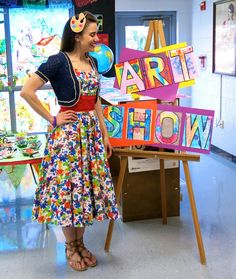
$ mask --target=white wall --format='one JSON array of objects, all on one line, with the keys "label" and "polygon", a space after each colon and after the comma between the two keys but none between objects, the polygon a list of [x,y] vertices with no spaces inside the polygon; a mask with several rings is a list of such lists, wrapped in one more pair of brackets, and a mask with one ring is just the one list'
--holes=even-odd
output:
[{"label": "white wall", "polygon": [[115,12],[140,11],[177,11],[177,42],[182,42],[186,41],[189,44],[191,41],[191,8],[192,4],[190,0],[115,0]]},{"label": "white wall", "polygon": [[196,56],[205,55],[207,56],[207,66],[206,71],[199,71],[199,77],[196,81],[196,85],[192,87],[192,107],[211,109],[215,110],[215,123],[223,120],[224,124],[224,128],[214,127],[212,140],[212,144],[236,156],[236,81],[236,77],[222,75],[222,99],[220,93],[221,77],[217,74],[212,74],[212,52],[213,30],[213,0],[208,0],[206,10],[204,11],[200,11],[200,0],[192,0],[192,44],[194,48]]}]

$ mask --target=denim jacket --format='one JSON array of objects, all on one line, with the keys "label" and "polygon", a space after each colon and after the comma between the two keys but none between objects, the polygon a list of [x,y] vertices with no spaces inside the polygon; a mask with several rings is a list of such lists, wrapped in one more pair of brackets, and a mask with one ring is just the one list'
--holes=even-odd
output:
[{"label": "denim jacket", "polygon": [[[50,81],[52,87],[57,97],[59,105],[70,107],[75,105],[79,101],[80,95],[80,82],[76,76],[71,62],[68,56],[65,52],[60,51],[60,52],[54,55],[50,56],[46,62],[41,64],[35,73],[44,81],[46,82]],[[89,57],[90,61],[93,68],[97,71],[97,61],[90,56]],[[98,89],[97,94],[98,98],[99,91]]]}]

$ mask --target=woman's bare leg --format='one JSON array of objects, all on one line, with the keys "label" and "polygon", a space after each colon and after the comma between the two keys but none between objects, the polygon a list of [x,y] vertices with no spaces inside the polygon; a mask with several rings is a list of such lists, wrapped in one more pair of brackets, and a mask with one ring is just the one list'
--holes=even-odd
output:
[{"label": "woman's bare leg", "polygon": [[79,250],[82,257],[83,257],[84,261],[87,265],[88,266],[95,266],[97,262],[96,257],[84,246],[80,243],[83,243],[83,236],[85,231],[85,227],[81,228],[75,228],[76,232],[76,236],[77,242],[79,246]]},{"label": "woman's bare leg", "polygon": [[85,231],[85,227],[80,227],[82,228],[75,228],[75,236],[77,240],[81,239],[83,236]]},{"label": "woman's bare leg", "polygon": [[72,241],[76,240],[76,231],[74,227],[62,227],[62,230],[66,239],[67,244],[68,243]]},{"label": "woman's bare leg", "polygon": [[[68,258],[69,256],[70,258],[69,263],[72,268],[79,270],[83,270],[87,267],[86,266],[85,262],[79,254],[79,252],[74,252],[74,251],[69,249],[69,245],[68,245],[66,253]],[[76,228],[72,227],[63,227],[62,230],[64,234],[66,241],[68,244],[76,240],[77,240],[77,235]]]}]

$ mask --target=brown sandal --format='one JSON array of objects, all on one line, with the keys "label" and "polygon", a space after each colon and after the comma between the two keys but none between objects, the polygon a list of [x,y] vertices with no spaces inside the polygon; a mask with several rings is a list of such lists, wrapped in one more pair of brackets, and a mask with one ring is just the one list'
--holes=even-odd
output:
[{"label": "brown sandal", "polygon": [[[80,254],[83,259],[85,263],[88,267],[95,267],[97,265],[97,261],[95,257],[85,246],[83,242],[83,237],[81,238],[76,240],[79,254]],[[87,260],[88,259],[91,263],[88,263]],[[93,257],[95,260],[95,262],[93,262]]]},{"label": "brown sandal", "polygon": [[[68,243],[66,241],[65,246],[65,251],[66,257],[71,268],[77,271],[85,271],[87,268],[86,264],[84,261],[85,266],[83,269],[82,264],[83,258],[78,252],[77,241],[75,240]],[[76,253],[80,256],[79,260],[75,260],[71,258],[76,254]],[[79,263],[81,267],[79,269],[78,264]],[[69,256],[68,253],[68,252],[70,252]]]}]

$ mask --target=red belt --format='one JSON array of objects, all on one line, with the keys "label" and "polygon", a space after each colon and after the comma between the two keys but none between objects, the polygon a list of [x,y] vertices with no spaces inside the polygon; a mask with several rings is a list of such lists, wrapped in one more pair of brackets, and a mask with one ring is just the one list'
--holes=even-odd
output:
[{"label": "red belt", "polygon": [[60,112],[64,111],[71,110],[78,112],[85,111],[90,111],[95,109],[96,96],[80,96],[80,100],[75,105],[71,107],[61,106]]}]

